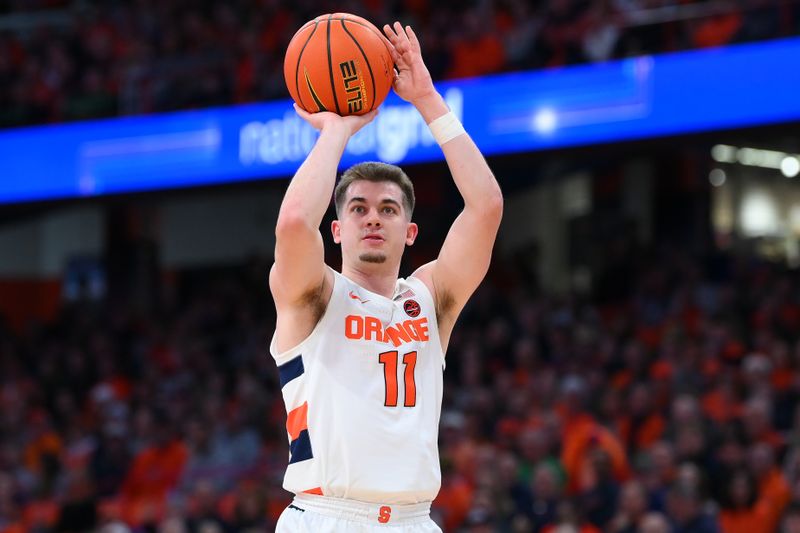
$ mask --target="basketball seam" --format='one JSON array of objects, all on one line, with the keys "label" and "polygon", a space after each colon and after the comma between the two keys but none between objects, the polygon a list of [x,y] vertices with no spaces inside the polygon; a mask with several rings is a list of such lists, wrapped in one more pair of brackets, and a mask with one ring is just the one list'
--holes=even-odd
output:
[{"label": "basketball seam", "polygon": [[328,57],[329,71],[332,93],[333,98],[337,112],[337,114],[341,115],[341,111],[339,105],[335,87],[333,71],[332,64],[332,56],[330,39],[332,15],[329,15],[327,26],[327,53]]},{"label": "basketball seam", "polygon": [[298,56],[296,68],[296,89],[301,106],[304,109],[306,109],[303,100],[301,92],[299,88],[299,69],[302,56],[306,47],[310,41],[317,28],[318,24],[317,21],[314,21],[314,27],[310,33],[308,38],[304,44]]},{"label": "basketball seam", "polygon": [[[378,35],[382,42],[385,35],[381,34],[379,30],[373,25],[371,26],[350,18],[339,17],[332,20],[338,20],[350,22],[366,28],[374,34]],[[385,42],[384,45],[385,47]]]},{"label": "basketball seam", "polygon": [[296,31],[292,38],[293,39],[301,32],[307,27],[311,25],[311,24],[315,24],[316,26],[317,21],[315,20],[311,20],[307,22]]},{"label": "basketball seam", "polygon": [[356,45],[364,58],[366,64],[371,78],[373,92],[371,105],[368,111],[372,111],[374,107],[376,99],[376,89],[374,76],[369,60],[359,42],[355,38],[349,31],[346,27],[345,22],[346,19],[341,19],[341,23],[344,30],[347,34],[353,41]]},{"label": "basketball seam", "polygon": [[[354,23],[362,27],[366,28],[374,34],[378,35],[379,39],[383,42],[383,39],[387,37],[380,32],[374,25],[368,25],[358,21],[352,19],[344,18],[339,19],[342,20],[346,20],[350,22]],[[396,68],[392,59],[391,58],[391,52],[390,55],[390,60],[392,64],[392,70],[395,70]],[[386,51],[389,52],[388,46]],[[384,45],[386,48],[386,44],[384,41]]]}]

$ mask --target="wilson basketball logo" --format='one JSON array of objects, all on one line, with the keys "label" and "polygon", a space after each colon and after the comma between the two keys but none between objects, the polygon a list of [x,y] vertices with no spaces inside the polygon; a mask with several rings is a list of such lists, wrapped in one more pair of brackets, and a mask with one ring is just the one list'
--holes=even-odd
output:
[{"label": "wilson basketball logo", "polygon": [[414,300],[407,300],[404,304],[404,309],[407,315],[413,318],[418,316],[421,311],[420,305]]},{"label": "wilson basketball logo", "polygon": [[359,73],[355,60],[349,60],[339,64],[343,79],[345,91],[347,94],[347,100],[348,110],[351,115],[359,112],[364,108],[364,101],[366,92],[364,80],[359,78]]}]

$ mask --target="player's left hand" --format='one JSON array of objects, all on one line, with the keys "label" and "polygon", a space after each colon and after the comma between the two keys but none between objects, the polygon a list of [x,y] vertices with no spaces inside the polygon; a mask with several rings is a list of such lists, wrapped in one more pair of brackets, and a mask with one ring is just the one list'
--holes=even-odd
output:
[{"label": "player's left hand", "polygon": [[294,103],[293,105],[295,110],[298,115],[316,129],[321,131],[327,128],[335,128],[340,127],[348,136],[352,136],[377,116],[378,108],[362,115],[355,115],[343,116],[327,111],[312,113],[306,111]]},{"label": "player's left hand", "polygon": [[420,43],[411,26],[402,26],[397,20],[393,26],[384,25],[383,29],[392,46],[391,50],[392,58],[398,71],[395,75],[393,86],[396,93],[403,99],[413,104],[426,97],[437,94],[429,72],[422,58]]}]

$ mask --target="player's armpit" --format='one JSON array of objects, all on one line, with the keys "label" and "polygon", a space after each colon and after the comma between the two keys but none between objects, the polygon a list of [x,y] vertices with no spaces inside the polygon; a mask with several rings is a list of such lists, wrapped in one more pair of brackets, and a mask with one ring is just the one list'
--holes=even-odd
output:
[{"label": "player's armpit", "polygon": [[324,306],[327,302],[326,295],[329,296],[333,281],[326,278],[325,273],[315,284],[307,286],[303,292],[297,292],[291,288],[287,288],[276,273],[276,265],[273,266],[270,272],[269,282],[270,288],[277,310],[288,308],[311,308],[320,306]]},{"label": "player's armpit", "polygon": [[309,287],[307,291],[291,298],[286,295],[292,292],[285,292],[277,273],[277,262],[270,271],[270,285],[278,315],[276,325],[276,347],[280,353],[302,342],[312,331],[324,314],[330,301],[334,281],[332,271],[326,266],[321,280],[317,285]]}]

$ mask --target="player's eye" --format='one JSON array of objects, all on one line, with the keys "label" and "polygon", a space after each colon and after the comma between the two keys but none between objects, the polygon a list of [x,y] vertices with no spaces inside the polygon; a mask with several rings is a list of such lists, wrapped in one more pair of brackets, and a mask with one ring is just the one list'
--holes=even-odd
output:
[{"label": "player's eye", "polygon": [[396,212],[394,208],[389,206],[385,206],[382,211],[386,214],[393,214]]},{"label": "player's eye", "polygon": [[357,205],[352,208],[352,212],[360,214],[364,212],[365,210],[365,208],[364,207],[360,205]]}]

